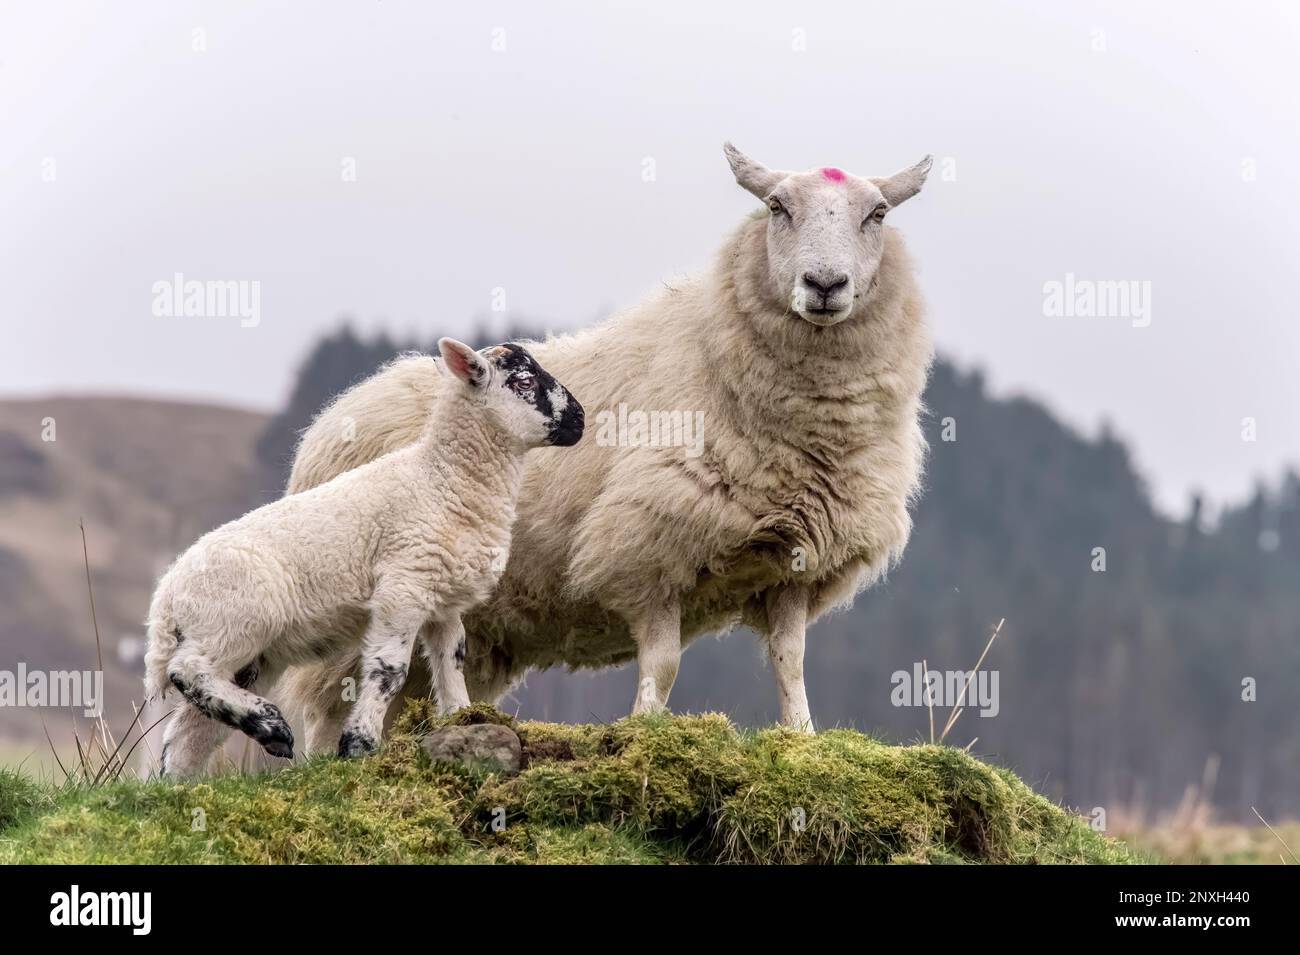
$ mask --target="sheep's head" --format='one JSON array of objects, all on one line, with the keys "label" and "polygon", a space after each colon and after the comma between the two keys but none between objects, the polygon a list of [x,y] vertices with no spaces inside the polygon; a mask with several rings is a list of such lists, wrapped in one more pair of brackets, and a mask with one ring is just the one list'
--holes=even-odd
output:
[{"label": "sheep's head", "polygon": [[577,443],[584,431],[584,411],[578,401],[544,369],[524,347],[514,343],[504,343],[476,351],[455,339],[443,338],[438,342],[443,368],[481,400],[498,426],[529,448],[544,445],[570,446]]},{"label": "sheep's head", "polygon": [[799,173],[772,170],[747,157],[727,142],[723,148],[738,183],[766,204],[769,211],[766,242],[770,284],[778,307],[789,309],[813,325],[828,326],[845,320],[871,293],[884,251],[884,219],[889,211],[920,191],[932,163],[929,155],[913,166],[886,178],[860,178],[829,166]]}]

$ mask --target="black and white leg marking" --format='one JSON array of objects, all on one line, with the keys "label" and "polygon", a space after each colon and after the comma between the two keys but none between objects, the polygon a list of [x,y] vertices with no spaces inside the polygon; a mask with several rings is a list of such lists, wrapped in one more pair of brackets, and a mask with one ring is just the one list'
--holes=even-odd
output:
[{"label": "black and white leg marking", "polygon": [[357,699],[345,724],[339,742],[338,755],[345,758],[367,755],[375,750],[381,737],[384,718],[390,704],[401,692],[405,685],[415,638],[427,616],[427,612],[402,608],[388,608],[381,605],[372,610],[371,623],[363,644],[361,666],[361,681]]},{"label": "black and white leg marking", "polygon": [[277,707],[256,693],[272,688],[280,672],[268,667],[262,657],[250,662],[227,680],[207,658],[196,653],[180,651],[173,659],[168,670],[169,677],[187,702],[172,719],[164,735],[161,770],[163,775],[192,776],[201,774],[232,728],[238,729],[263,746],[269,754],[286,758],[293,756],[293,733]]}]

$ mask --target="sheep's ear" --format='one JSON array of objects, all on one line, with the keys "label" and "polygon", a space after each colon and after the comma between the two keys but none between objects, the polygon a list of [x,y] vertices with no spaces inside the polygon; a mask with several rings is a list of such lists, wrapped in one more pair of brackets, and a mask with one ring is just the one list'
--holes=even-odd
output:
[{"label": "sheep's ear", "polygon": [[729,142],[723,144],[724,152],[738,184],[761,200],[766,200],[771,191],[786,177],[787,173],[772,170],[744,155]]},{"label": "sheep's ear", "polygon": [[451,374],[472,386],[479,387],[487,382],[489,375],[488,365],[481,356],[469,346],[455,339],[445,337],[438,340],[438,347],[446,368]]},{"label": "sheep's ear", "polygon": [[875,178],[871,180],[880,190],[890,207],[895,207],[918,193],[922,188],[932,164],[932,156],[927,155],[918,163],[887,178]]}]

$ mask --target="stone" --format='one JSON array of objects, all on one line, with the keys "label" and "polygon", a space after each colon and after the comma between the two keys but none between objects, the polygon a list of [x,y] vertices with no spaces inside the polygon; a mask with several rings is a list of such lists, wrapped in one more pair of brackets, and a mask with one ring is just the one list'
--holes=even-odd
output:
[{"label": "stone", "polygon": [[466,726],[451,725],[434,729],[422,740],[422,745],[432,760],[456,763],[472,768],[484,769],[506,775],[518,773],[521,767],[522,751],[519,736],[507,726],[486,723]]}]

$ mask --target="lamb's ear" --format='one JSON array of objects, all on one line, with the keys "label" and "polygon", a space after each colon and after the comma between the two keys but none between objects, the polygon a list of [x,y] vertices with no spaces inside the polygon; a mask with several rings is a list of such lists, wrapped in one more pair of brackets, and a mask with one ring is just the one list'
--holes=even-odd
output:
[{"label": "lamb's ear", "polygon": [[723,144],[724,152],[738,184],[761,200],[766,200],[771,191],[789,174],[784,172],[774,171],[744,155],[729,142]]},{"label": "lamb's ear", "polygon": [[438,340],[438,347],[446,368],[451,374],[472,386],[479,387],[486,383],[489,377],[489,368],[483,358],[469,346],[455,339],[445,337]]},{"label": "lamb's ear", "polygon": [[918,193],[925,182],[932,163],[932,156],[927,155],[918,163],[887,178],[875,178],[871,180],[879,189],[891,208],[896,206]]}]

